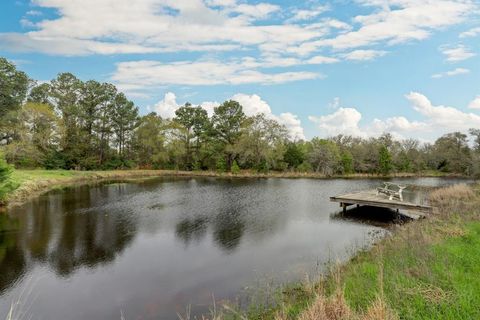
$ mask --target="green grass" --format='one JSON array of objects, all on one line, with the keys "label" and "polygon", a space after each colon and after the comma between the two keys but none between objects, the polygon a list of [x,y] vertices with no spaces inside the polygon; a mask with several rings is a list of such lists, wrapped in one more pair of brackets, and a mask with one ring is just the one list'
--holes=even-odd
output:
[{"label": "green grass", "polygon": [[383,265],[383,284],[385,297],[391,308],[397,312],[401,319],[480,319],[480,222],[470,222],[464,225],[464,235],[457,237],[448,237],[439,243],[415,246],[419,243],[408,244],[397,248],[384,248],[383,257],[366,254],[359,257],[346,268],[342,276],[344,280],[346,299],[353,308],[359,310],[365,310],[371,303],[380,290],[380,269]]},{"label": "green grass", "polygon": [[17,183],[21,184],[27,181],[35,181],[49,179],[57,179],[61,180],[63,179],[67,179],[78,176],[86,175],[86,173],[77,171],[59,170],[42,170],[15,170],[12,175],[12,180]]}]

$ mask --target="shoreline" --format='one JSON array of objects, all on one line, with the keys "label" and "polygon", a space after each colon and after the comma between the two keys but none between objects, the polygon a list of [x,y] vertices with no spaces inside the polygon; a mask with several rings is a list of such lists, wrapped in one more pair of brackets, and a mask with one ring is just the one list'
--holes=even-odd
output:
[{"label": "shoreline", "polygon": [[[391,235],[375,243],[372,248],[357,253],[346,262],[333,266],[327,274],[314,281],[295,282],[288,285],[280,291],[276,306],[264,306],[251,314],[247,314],[247,319],[284,320],[299,319],[303,320],[334,319],[360,320],[437,319],[476,319],[480,317],[480,283],[478,279],[480,252],[480,188],[478,184],[472,186],[461,184],[438,189],[430,193],[430,199],[434,204],[435,212],[426,219],[397,226]],[[227,306],[225,320],[229,311]]]},{"label": "shoreline", "polygon": [[5,207],[18,206],[33,198],[55,189],[72,186],[73,185],[94,183],[106,181],[117,181],[128,179],[135,179],[169,177],[197,177],[258,179],[274,178],[293,179],[380,179],[403,178],[421,178],[434,177],[457,178],[469,178],[461,175],[449,175],[436,172],[408,173],[396,173],[385,176],[376,174],[359,174],[337,175],[328,176],[316,173],[282,172],[278,172],[260,173],[248,171],[242,171],[237,174],[227,173],[223,173],[212,171],[188,171],[166,170],[123,170],[101,171],[79,171],[57,170],[16,170],[13,174],[13,179],[19,186],[7,195],[4,205],[0,204],[0,208]]},{"label": "shoreline", "polygon": [[[367,250],[357,252],[353,257],[332,269],[319,279],[293,282],[277,291],[274,305],[261,305],[248,310],[245,318],[278,320],[355,319],[392,320],[407,318],[419,319],[426,314],[431,314],[432,318],[451,319],[449,310],[453,310],[464,317],[477,318],[476,307],[480,301],[480,294],[469,297],[469,292],[480,292],[480,281],[474,280],[480,270],[475,263],[480,257],[480,213],[477,208],[480,203],[480,186],[461,184],[434,190],[429,197],[435,205],[435,212],[426,219],[396,226],[391,235],[377,242]],[[328,177],[319,175],[277,174],[254,174],[246,172],[237,175],[212,172],[197,172],[161,170],[92,171],[88,172],[33,170],[19,170],[13,175],[22,185],[9,196],[9,206],[19,205],[48,191],[73,185],[148,178],[169,177],[268,178],[367,179],[426,177],[439,175],[425,175],[399,174],[392,176],[361,175]],[[214,319],[231,319],[231,313],[243,314],[226,304],[219,309],[221,314]],[[339,313],[329,315],[330,311]]]}]

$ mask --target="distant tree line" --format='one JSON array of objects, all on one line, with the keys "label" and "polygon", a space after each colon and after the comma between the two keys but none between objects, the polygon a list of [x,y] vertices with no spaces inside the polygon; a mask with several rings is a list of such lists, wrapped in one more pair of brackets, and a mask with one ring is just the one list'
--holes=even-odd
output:
[{"label": "distant tree line", "polygon": [[8,163],[21,168],[73,169],[80,170],[135,168],[194,170],[215,170],[225,172],[237,172],[244,168],[260,172],[279,171],[317,172],[327,175],[356,173],[387,174],[394,172],[419,172],[430,170],[471,175],[480,173],[479,163],[480,147],[480,129],[471,129],[469,133],[473,139],[470,144],[467,134],[455,132],[444,135],[431,144],[412,139],[396,140],[389,134],[367,139],[342,135],[326,138],[314,138],[310,141],[292,141],[285,126],[262,114],[249,117],[245,115],[240,104],[235,101],[226,101],[215,109],[210,117],[204,108],[187,103],[178,109],[172,119],[164,119],[154,112],[141,116],[137,107],[112,84],[93,81],[82,81],[70,73],[62,73],[48,83],[36,83],[7,60],[0,57],[0,149]]}]

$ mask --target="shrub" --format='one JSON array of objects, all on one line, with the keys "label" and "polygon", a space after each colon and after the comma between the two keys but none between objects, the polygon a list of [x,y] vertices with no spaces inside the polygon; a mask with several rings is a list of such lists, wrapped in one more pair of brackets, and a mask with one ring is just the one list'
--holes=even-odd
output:
[{"label": "shrub", "polygon": [[297,170],[300,172],[308,173],[313,171],[313,169],[310,163],[305,161],[297,167]]},{"label": "shrub", "polygon": [[0,153],[0,202],[4,201],[6,196],[13,188],[13,184],[11,180],[10,179],[13,169],[5,160],[3,154]]},{"label": "shrub", "polygon": [[216,168],[218,172],[226,172],[227,170],[227,164],[224,158],[222,157],[221,157],[217,160],[216,164]]},{"label": "shrub", "polygon": [[236,160],[234,160],[234,161],[231,168],[231,172],[232,174],[236,174],[240,173],[240,166],[239,168],[238,164]]}]

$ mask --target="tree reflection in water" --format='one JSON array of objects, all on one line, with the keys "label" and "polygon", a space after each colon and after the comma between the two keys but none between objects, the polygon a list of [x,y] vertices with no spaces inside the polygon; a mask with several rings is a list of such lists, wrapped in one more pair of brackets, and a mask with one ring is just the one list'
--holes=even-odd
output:
[{"label": "tree reflection in water", "polygon": [[[90,188],[86,186],[76,188],[75,192],[69,192],[64,194],[54,193],[34,200],[23,206],[11,209],[7,214],[0,215],[0,282],[0,293],[14,285],[30,266],[39,263],[45,263],[59,276],[67,277],[80,267],[87,267],[92,268],[112,262],[125,248],[133,239],[136,233],[136,225],[128,213],[118,212],[110,214],[102,209],[95,210],[99,203],[106,201],[115,186],[111,186],[107,189],[103,188]],[[91,210],[81,211],[85,208],[94,208]]]}]

